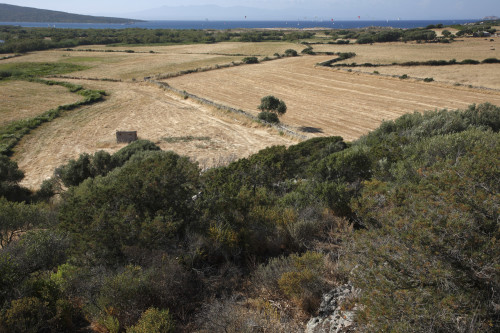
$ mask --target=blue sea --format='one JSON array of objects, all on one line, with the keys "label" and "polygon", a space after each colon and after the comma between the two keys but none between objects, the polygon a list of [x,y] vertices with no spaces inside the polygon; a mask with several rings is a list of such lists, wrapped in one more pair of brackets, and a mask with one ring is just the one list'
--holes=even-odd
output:
[{"label": "blue sea", "polygon": [[343,29],[360,28],[374,26],[400,28],[409,28],[426,27],[427,25],[440,23],[446,25],[470,23],[479,21],[476,19],[468,20],[385,20],[381,21],[371,20],[337,21],[245,21],[176,21],[172,20],[166,21],[152,21],[140,22],[129,24],[110,24],[78,23],[23,22],[0,22],[0,25],[10,25],[26,27],[50,27],[61,28],[84,29],[117,29],[134,28],[157,29],[212,29],[217,30],[247,28],[296,28],[300,29],[311,28],[324,28]]}]

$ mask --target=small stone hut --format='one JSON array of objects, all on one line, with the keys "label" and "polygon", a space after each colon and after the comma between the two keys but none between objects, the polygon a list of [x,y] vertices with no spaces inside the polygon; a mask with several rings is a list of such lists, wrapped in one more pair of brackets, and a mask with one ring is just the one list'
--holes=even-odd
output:
[{"label": "small stone hut", "polygon": [[130,143],[134,141],[138,140],[137,133],[137,131],[117,131],[116,134],[116,138],[118,143]]}]

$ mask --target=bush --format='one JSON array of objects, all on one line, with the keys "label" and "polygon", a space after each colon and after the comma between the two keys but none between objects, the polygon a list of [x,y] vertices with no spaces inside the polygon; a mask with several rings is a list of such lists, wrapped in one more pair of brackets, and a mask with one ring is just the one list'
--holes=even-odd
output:
[{"label": "bush", "polygon": [[432,82],[435,80],[431,77],[427,78],[423,78],[425,79],[422,81],[427,82]]},{"label": "bush", "polygon": [[285,49],[284,55],[287,57],[293,57],[298,56],[298,54],[296,50],[292,49],[287,49],[286,51]]},{"label": "bush", "polygon": [[279,123],[279,120],[278,115],[272,112],[264,111],[263,111],[258,114],[258,118],[261,120],[271,123]]},{"label": "bush", "polygon": [[401,79],[407,79],[410,77],[406,74],[404,74],[398,77]]},{"label": "bush", "polygon": [[480,63],[479,61],[471,59],[466,59],[462,61],[461,60],[461,64],[475,65]]},{"label": "bush", "polygon": [[361,44],[370,44],[374,42],[373,37],[371,35],[367,34],[362,34],[364,35],[359,36],[356,42],[356,43]]},{"label": "bush", "polygon": [[252,283],[257,290],[264,291],[269,297],[277,297],[281,294],[292,300],[296,301],[305,311],[312,313],[317,309],[322,294],[328,287],[325,277],[324,255],[314,252],[307,252],[301,255],[293,254],[289,257],[282,257],[271,259],[267,265],[260,265],[253,276]]},{"label": "bush", "polygon": [[127,161],[135,154],[139,152],[150,151],[159,151],[161,147],[159,147],[152,142],[147,140],[138,140],[131,143],[113,154],[113,158],[114,162],[117,166],[121,166]]},{"label": "bush", "polygon": [[173,319],[168,310],[160,310],[156,308],[150,308],[141,315],[139,320],[136,325],[127,329],[127,333],[171,333],[175,332],[175,325]]},{"label": "bush", "polygon": [[[101,254],[111,259],[120,253],[123,246],[141,243],[145,246],[154,248],[167,245],[172,237],[182,234],[185,226],[192,216],[193,195],[197,194],[199,171],[197,165],[191,162],[185,157],[181,157],[172,152],[153,151],[136,154],[123,166],[114,170],[104,177],[98,177],[84,181],[80,186],[71,188],[65,193],[59,216],[62,228],[71,232],[77,240],[85,241],[86,245],[93,244],[93,250],[103,250]],[[78,247],[76,240],[74,246]]]},{"label": "bush", "polygon": [[261,104],[257,108],[263,111],[275,112],[279,115],[286,113],[287,108],[285,103],[281,100],[273,96],[269,95],[270,96],[266,96],[261,99]]},{"label": "bush", "polygon": [[485,59],[481,62],[484,63],[488,63],[486,64],[495,63],[500,63],[500,59],[494,58],[489,58]]},{"label": "bush", "polygon": [[256,57],[246,57],[242,59],[242,62],[246,64],[254,64],[259,63],[258,58]]},{"label": "bush", "polygon": [[309,47],[306,48],[301,51],[302,54],[314,55],[316,54],[313,50],[313,48],[309,46]]}]

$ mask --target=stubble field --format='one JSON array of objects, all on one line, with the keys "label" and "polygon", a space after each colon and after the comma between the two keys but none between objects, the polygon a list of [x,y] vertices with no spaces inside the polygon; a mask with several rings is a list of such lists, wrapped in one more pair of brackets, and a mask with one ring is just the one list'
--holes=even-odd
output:
[{"label": "stubble field", "polygon": [[500,92],[421,82],[335,70],[323,67],[315,67],[315,63],[331,59],[327,56],[304,56],[306,57],[289,58],[248,66],[237,67],[202,73],[191,74],[166,80],[172,86],[226,105],[242,108],[257,115],[260,98],[267,95],[273,95],[285,101],[288,107],[287,113],[282,117],[282,121],[300,130],[304,130],[312,135],[330,136],[339,135],[348,140],[353,140],[376,128],[382,120],[394,119],[408,112],[430,110],[446,108],[450,109],[463,108],[473,103],[490,102],[496,104],[500,104]]},{"label": "stubble field", "polygon": [[[203,167],[217,166],[235,158],[247,156],[270,145],[288,145],[298,142],[245,118],[222,112],[142,82],[143,77],[240,61],[245,56],[271,56],[291,48],[300,51],[304,45],[287,43],[221,43],[199,45],[106,47],[97,45],[82,47],[77,51],[54,50],[33,53],[20,57],[5,60],[1,62],[67,62],[88,66],[87,70],[66,74],[80,79],[67,80],[91,89],[102,89],[110,93],[105,101],[65,113],[62,117],[40,127],[24,138],[16,148],[13,158],[27,175],[22,184],[36,189],[43,180],[51,176],[54,168],[83,153],[93,153],[101,149],[113,152],[124,146],[115,142],[115,130],[137,130],[140,138],[151,140],[167,150],[172,150],[200,162]],[[462,108],[472,103],[489,102],[500,105],[500,91],[469,88],[441,82],[427,83],[368,74],[318,67],[317,63],[334,57],[322,55],[280,59],[255,65],[246,65],[186,75],[166,80],[172,86],[211,100],[256,114],[261,97],[271,94],[284,100],[289,109],[281,121],[309,137],[333,135],[341,135],[347,140],[353,140],[377,127],[383,119],[392,119],[408,112],[430,110],[438,108]],[[461,42],[446,45],[398,43],[366,45],[314,45],[315,51],[357,52],[356,62],[382,62],[468,58],[481,60],[487,57],[500,57],[497,53],[489,54],[489,41]],[[24,81],[3,82],[0,119],[9,119],[9,114],[18,118],[31,117],[50,108],[78,100],[81,96],[68,94],[62,87],[29,84]],[[499,65],[480,65],[476,66],[451,66],[439,68],[418,67],[424,77],[446,75],[454,82],[500,88],[494,77],[499,78]],[[109,78],[123,80],[119,82],[91,81],[84,78]],[[81,49],[121,51],[117,52],[86,52]],[[121,52],[132,49],[134,53]],[[31,89],[18,88],[25,85]],[[392,67],[383,67],[389,72]]]},{"label": "stubble field", "polygon": [[42,84],[23,81],[0,82],[0,127],[12,121],[33,117],[50,109],[63,104],[71,104],[81,99],[81,96],[70,93],[66,88],[58,86],[47,86]]}]

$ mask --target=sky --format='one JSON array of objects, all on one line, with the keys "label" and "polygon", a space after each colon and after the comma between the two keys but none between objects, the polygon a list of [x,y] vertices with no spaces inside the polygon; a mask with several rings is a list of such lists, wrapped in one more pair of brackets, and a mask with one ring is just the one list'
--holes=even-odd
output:
[{"label": "sky", "polygon": [[294,8],[294,11],[286,11],[293,15],[302,16],[301,8],[306,10],[311,19],[315,17],[333,17],[340,20],[357,19],[357,15],[366,20],[387,19],[432,19],[436,18],[447,19],[474,19],[493,15],[500,16],[500,0],[359,0],[139,0],[42,0],[20,0],[16,1],[0,0],[1,3],[82,14],[113,16],[118,16],[132,18],[138,13],[157,8],[165,6],[173,7],[182,6],[215,5],[224,7],[241,6],[277,10],[285,8]]}]

